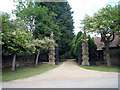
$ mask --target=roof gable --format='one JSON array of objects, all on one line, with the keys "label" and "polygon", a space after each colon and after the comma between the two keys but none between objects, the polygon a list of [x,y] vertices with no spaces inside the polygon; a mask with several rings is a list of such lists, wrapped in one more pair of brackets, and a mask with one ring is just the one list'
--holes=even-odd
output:
[{"label": "roof gable", "polygon": [[[97,50],[102,50],[103,46],[104,48],[104,44],[105,43],[101,42],[101,37],[93,37],[93,39],[95,43],[97,46]],[[110,43],[110,47],[117,47],[118,45],[118,41],[119,37],[120,36],[116,35],[114,40]]]}]

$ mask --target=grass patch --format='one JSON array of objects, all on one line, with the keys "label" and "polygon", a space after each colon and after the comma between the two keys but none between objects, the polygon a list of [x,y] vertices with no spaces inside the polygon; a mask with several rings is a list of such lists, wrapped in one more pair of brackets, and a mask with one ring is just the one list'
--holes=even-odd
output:
[{"label": "grass patch", "polygon": [[0,83],[2,80],[2,73],[0,71]]},{"label": "grass patch", "polygon": [[120,66],[119,68],[117,67],[113,67],[101,66],[84,66],[80,65],[81,68],[85,68],[86,69],[99,71],[110,72],[120,72]]},{"label": "grass patch", "polygon": [[50,66],[40,65],[37,66],[33,65],[21,67],[17,67],[15,72],[11,72],[11,68],[3,68],[2,73],[2,81],[5,82],[13,80],[25,78],[40,74],[55,68],[62,64],[63,63],[60,63],[57,65]]}]

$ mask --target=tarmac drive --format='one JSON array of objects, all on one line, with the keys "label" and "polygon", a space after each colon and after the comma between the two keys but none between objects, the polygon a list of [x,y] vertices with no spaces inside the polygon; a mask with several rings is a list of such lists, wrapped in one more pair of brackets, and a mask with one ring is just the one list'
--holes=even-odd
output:
[{"label": "tarmac drive", "polygon": [[23,79],[14,80],[6,83],[2,83],[2,88],[118,88],[118,73],[112,72],[103,72],[99,71],[89,70],[82,68],[79,67],[74,60],[69,60],[65,62],[63,62],[63,64],[56,68],[46,72],[42,74],[31,77],[30,77]]}]

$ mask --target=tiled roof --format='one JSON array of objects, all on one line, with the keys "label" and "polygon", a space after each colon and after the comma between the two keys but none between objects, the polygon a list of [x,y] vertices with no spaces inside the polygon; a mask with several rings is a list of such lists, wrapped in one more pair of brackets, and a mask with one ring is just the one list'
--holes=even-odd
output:
[{"label": "tiled roof", "polygon": [[[101,42],[101,37],[95,37],[93,38],[95,43],[97,46],[97,50],[102,50],[102,49],[104,46],[103,42]],[[110,43],[110,47],[117,47],[118,43],[119,36],[117,35],[116,35],[114,40]]]},{"label": "tiled roof", "polygon": [[110,47],[115,47],[119,44],[118,43],[119,36],[117,35],[114,40],[110,43]]},{"label": "tiled roof", "polygon": [[97,46],[97,50],[102,50],[102,47],[103,43],[101,41],[101,37],[95,37],[93,38],[95,43]]}]

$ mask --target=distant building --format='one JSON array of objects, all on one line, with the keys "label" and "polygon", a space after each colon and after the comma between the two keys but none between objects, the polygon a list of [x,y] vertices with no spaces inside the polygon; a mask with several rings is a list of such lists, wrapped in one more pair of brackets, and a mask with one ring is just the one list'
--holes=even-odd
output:
[{"label": "distant building", "polygon": [[[119,37],[120,36],[116,35],[114,40],[111,42],[109,47],[110,51],[110,58],[113,65],[118,65],[118,61],[120,58],[120,54],[119,56],[118,50],[120,47],[118,45],[118,41]],[[104,43],[102,42],[101,41],[101,37],[93,37],[93,39],[95,43],[97,46],[97,55],[98,61],[100,61],[106,63],[105,59],[104,58],[105,54],[104,50],[105,51]]]}]

